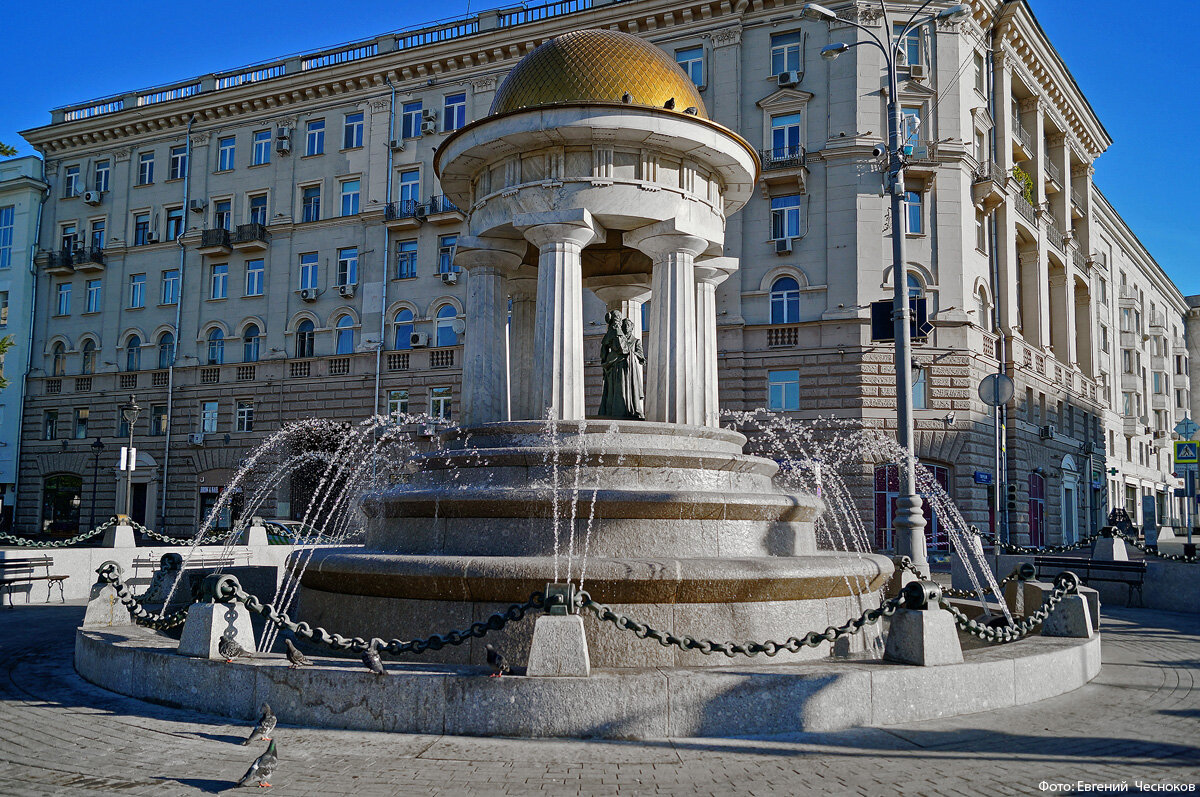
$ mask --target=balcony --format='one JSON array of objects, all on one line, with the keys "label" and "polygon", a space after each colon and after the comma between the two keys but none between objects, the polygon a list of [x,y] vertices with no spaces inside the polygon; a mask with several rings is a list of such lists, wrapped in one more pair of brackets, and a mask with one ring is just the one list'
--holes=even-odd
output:
[{"label": "balcony", "polygon": [[1125,349],[1139,349],[1142,343],[1142,339],[1140,334],[1129,330],[1121,330],[1119,333],[1119,345]]},{"label": "balcony", "polygon": [[445,195],[439,195],[431,198],[427,206],[428,210],[427,220],[435,225],[456,224],[462,222],[465,217],[461,210]]},{"label": "balcony", "polygon": [[1018,162],[1030,160],[1032,159],[1034,152],[1032,145],[1032,138],[1030,132],[1022,126],[1018,118],[1014,115],[1012,119],[1013,134],[1014,160]]},{"label": "balcony", "polygon": [[1121,378],[1121,388],[1122,392],[1139,392],[1142,388],[1142,382],[1139,375],[1130,373],[1122,373]]},{"label": "balcony", "polygon": [[767,329],[768,348],[794,348],[798,346],[799,334],[799,326],[772,326]]},{"label": "balcony", "polygon": [[1151,405],[1153,409],[1160,410],[1167,410],[1171,409],[1171,400],[1170,396],[1164,393],[1156,393],[1151,395]]},{"label": "balcony", "polygon": [[1172,375],[1172,385],[1176,388],[1188,388],[1190,385],[1190,378],[1189,374],[1181,374],[1177,373]]},{"label": "balcony", "polygon": [[905,147],[905,160],[906,172],[919,176],[931,177],[939,164],[937,153],[937,144],[933,141],[918,141],[913,144]]},{"label": "balcony", "polygon": [[423,219],[422,212],[418,209],[422,207],[413,199],[390,202],[385,208],[385,226],[390,230],[410,230],[419,227]]},{"label": "balcony", "polygon": [[1122,286],[1119,291],[1118,303],[1120,308],[1126,308],[1135,309],[1138,305],[1138,294],[1132,287],[1126,286]]},{"label": "balcony", "polygon": [[240,224],[236,229],[232,239],[233,248],[239,251],[252,252],[258,252],[265,251],[269,246],[270,234],[264,225],[259,223]]},{"label": "balcony", "polygon": [[1147,434],[1147,427],[1140,417],[1127,415],[1123,417],[1123,431],[1126,436],[1136,437]]},{"label": "balcony", "polygon": [[1020,216],[1035,229],[1038,227],[1037,212],[1029,201],[1019,194],[1013,197],[1012,205],[1017,209]]},{"label": "balcony", "polygon": [[1085,217],[1085,207],[1083,195],[1079,190],[1073,188],[1071,191],[1071,202],[1072,214],[1075,219],[1080,219]]},{"label": "balcony", "polygon": [[769,148],[760,150],[760,155],[764,170],[793,169],[806,167],[806,151],[804,147],[796,145],[792,146]]},{"label": "balcony", "polygon": [[1062,187],[1062,170],[1048,157],[1043,157],[1043,163],[1045,175],[1046,191],[1047,194],[1057,193]]},{"label": "balcony", "polygon": [[993,209],[1004,201],[1006,194],[1007,176],[997,163],[989,160],[980,165],[976,170],[972,190],[972,197],[974,204],[982,206],[985,213],[990,213]]},{"label": "balcony", "polygon": [[1060,251],[1065,253],[1066,249],[1065,239],[1065,235],[1058,225],[1057,221],[1052,216],[1047,218],[1047,223],[1045,229],[1047,240]]},{"label": "balcony", "polygon": [[1149,330],[1151,335],[1166,336],[1167,326],[1166,316],[1160,312],[1153,312],[1149,318]]},{"label": "balcony", "polygon": [[1078,248],[1071,248],[1071,259],[1074,266],[1080,271],[1084,273],[1088,272],[1091,266],[1091,262]]},{"label": "balcony", "polygon": [[232,250],[229,230],[221,228],[203,230],[200,244],[198,251],[203,255],[229,254]]}]

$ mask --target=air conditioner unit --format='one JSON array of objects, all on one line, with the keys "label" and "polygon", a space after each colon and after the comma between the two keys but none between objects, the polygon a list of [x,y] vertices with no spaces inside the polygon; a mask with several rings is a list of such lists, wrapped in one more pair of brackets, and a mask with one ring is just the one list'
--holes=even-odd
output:
[{"label": "air conditioner unit", "polygon": [[188,437],[188,442],[192,445],[200,446],[204,445],[205,437],[204,433],[191,433]]},{"label": "air conditioner unit", "polygon": [[355,294],[356,288],[356,284],[344,284],[338,286],[339,294],[344,298],[352,298]]},{"label": "air conditioner unit", "polygon": [[300,298],[305,301],[311,302],[316,300],[319,294],[318,290],[314,288],[309,288],[300,290]]},{"label": "air conditioner unit", "polygon": [[1158,430],[1154,432],[1154,439],[1164,439],[1168,437],[1168,432],[1165,430]]},{"label": "air conditioner unit", "polygon": [[454,272],[443,272],[441,275],[442,282],[447,285],[455,285],[458,281],[458,273]]},{"label": "air conditioner unit", "polygon": [[418,219],[424,219],[429,215],[429,204],[420,204],[415,206],[413,213],[414,217]]},{"label": "air conditioner unit", "polygon": [[403,140],[399,139],[394,139],[390,141],[389,146],[392,151],[402,151],[406,148]]},{"label": "air conditioner unit", "polygon": [[1039,428],[1039,437],[1044,440],[1053,440],[1056,436],[1056,427],[1053,425],[1044,425]]},{"label": "air conditioner unit", "polygon": [[277,130],[277,135],[276,133],[278,139],[290,139],[290,127],[286,126],[280,126]]},{"label": "air conditioner unit", "polygon": [[803,76],[803,72],[792,70],[782,72],[777,75],[777,84],[782,87],[797,86],[801,81]]},{"label": "air conditioner unit", "polygon": [[778,255],[790,254],[793,250],[792,238],[788,237],[774,240],[775,252]]},{"label": "air conditioner unit", "polygon": [[421,131],[422,135],[431,135],[437,133],[437,125],[436,121],[423,121],[421,124]]},{"label": "air conditioner unit", "polygon": [[1088,456],[1100,453],[1100,449],[1098,445],[1094,443],[1084,443],[1081,447],[1081,453]]},{"label": "air conditioner unit", "polygon": [[437,110],[428,108],[426,109],[422,109],[421,115],[423,121],[437,121]]},{"label": "air conditioner unit", "polygon": [[424,332],[413,332],[410,336],[410,344],[412,348],[423,348],[429,346],[429,334]]},{"label": "air conditioner unit", "polygon": [[191,199],[189,203],[189,209],[193,212],[202,213],[206,210],[207,204],[206,200],[200,199]]},{"label": "air conditioner unit", "polygon": [[151,230],[146,233],[145,239],[147,244],[157,243],[159,239],[156,231]]},{"label": "air conditioner unit", "polygon": [[86,204],[95,206],[101,204],[102,200],[102,194],[98,191],[85,191],[82,196],[83,200]]},{"label": "air conditioner unit", "polygon": [[284,138],[276,139],[275,146],[276,153],[285,154],[290,154],[291,148],[291,144],[290,139]]},{"label": "air conditioner unit", "polygon": [[927,76],[927,70],[925,64],[911,64],[908,68],[910,78],[916,80],[924,80]]}]

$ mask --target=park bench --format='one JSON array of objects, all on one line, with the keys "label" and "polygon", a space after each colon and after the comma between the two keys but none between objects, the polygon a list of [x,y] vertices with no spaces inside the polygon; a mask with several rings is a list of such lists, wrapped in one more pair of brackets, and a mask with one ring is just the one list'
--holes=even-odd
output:
[{"label": "park bench", "polygon": [[[54,562],[52,556],[44,555],[33,557],[11,558],[0,560],[0,588],[7,591],[9,598],[9,606],[13,605],[12,589],[14,585],[39,581],[47,581],[47,602],[49,601],[52,587],[57,586],[60,592],[60,599],[65,602],[63,582],[70,576],[50,573],[50,569]],[[40,575],[37,570],[44,567],[45,573]],[[4,598],[0,597],[0,603]]]},{"label": "park bench", "polygon": [[1131,605],[1133,592],[1136,588],[1139,598],[1139,605],[1144,606],[1143,589],[1147,567],[1146,561],[1115,561],[1056,556],[1035,556],[1034,561],[1037,577],[1041,578],[1044,574],[1053,576],[1065,570],[1075,573],[1084,585],[1090,586],[1090,582],[1109,582],[1126,584],[1128,589],[1127,606]]},{"label": "park bench", "polygon": [[[233,566],[237,564],[238,556],[194,556],[189,559],[184,557],[183,565],[185,569],[213,569]],[[161,557],[138,557],[133,560],[132,566],[134,571],[145,568],[157,570],[161,564]]]}]

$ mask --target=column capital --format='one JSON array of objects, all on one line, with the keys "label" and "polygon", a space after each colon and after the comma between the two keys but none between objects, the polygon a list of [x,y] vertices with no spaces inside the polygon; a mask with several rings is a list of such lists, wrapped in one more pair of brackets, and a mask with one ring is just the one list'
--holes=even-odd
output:
[{"label": "column capital", "polygon": [[649,274],[618,274],[591,278],[585,282],[585,286],[601,301],[610,306],[618,302],[643,302],[650,296],[651,288],[651,278]]},{"label": "column capital", "polygon": [[699,225],[695,225],[672,218],[626,232],[623,236],[623,245],[640,250],[656,262],[670,254],[678,252],[687,252],[694,258],[709,249],[711,241],[706,230],[699,229]]},{"label": "column capital", "polygon": [[597,240],[602,240],[607,233],[587,209],[574,209],[570,210],[515,214],[512,225],[521,232],[525,239],[539,248],[557,242],[572,243],[582,248]]},{"label": "column capital", "polygon": [[454,260],[454,264],[468,271],[486,268],[494,268],[502,272],[512,271],[521,265],[528,248],[528,242],[524,239],[508,239],[489,237],[461,236],[458,240]]},{"label": "column capital", "polygon": [[739,258],[721,256],[695,261],[694,268],[697,281],[715,286],[721,284],[739,268]]}]

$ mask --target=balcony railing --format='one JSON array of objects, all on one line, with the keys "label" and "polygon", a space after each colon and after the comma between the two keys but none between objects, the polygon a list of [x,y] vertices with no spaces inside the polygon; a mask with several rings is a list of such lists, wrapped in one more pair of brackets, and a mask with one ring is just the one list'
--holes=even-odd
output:
[{"label": "balcony railing", "polygon": [[1047,239],[1059,250],[1065,251],[1065,235],[1057,225],[1056,221],[1051,217],[1045,228]]},{"label": "balcony railing", "polygon": [[49,253],[48,267],[63,268],[87,264],[104,265],[104,255],[101,249],[88,249],[78,248],[73,250],[67,249]]},{"label": "balcony railing", "polygon": [[1074,205],[1082,212],[1084,205],[1083,194],[1077,189],[1071,189],[1071,198]]},{"label": "balcony railing", "polygon": [[1049,157],[1045,157],[1043,160],[1045,170],[1048,177],[1055,182],[1061,184],[1062,180],[1062,174],[1061,170]]},{"label": "balcony railing", "polygon": [[230,231],[221,227],[216,229],[207,229],[202,231],[201,243],[201,247],[230,247]]},{"label": "balcony railing", "polygon": [[1013,117],[1013,131],[1015,136],[1027,152],[1032,152],[1032,140],[1030,132],[1024,128],[1018,119]]},{"label": "balcony railing", "polygon": [[980,182],[991,181],[1003,186],[1006,181],[1006,175],[1003,169],[995,162],[990,160],[981,164],[975,171],[975,182]]},{"label": "balcony railing", "polygon": [[390,202],[385,209],[385,220],[389,221],[412,218],[418,218],[418,210],[419,204],[416,200],[409,199]]},{"label": "balcony railing", "polygon": [[[270,235],[265,226],[259,223],[239,224],[233,238],[233,243],[244,243],[261,242],[265,243],[269,241]],[[212,232],[220,232],[216,230],[206,230],[205,234]]]},{"label": "balcony railing", "polygon": [[454,366],[454,349],[436,349],[431,351],[430,368],[450,368]]},{"label": "balcony railing", "polygon": [[796,326],[776,326],[767,329],[768,345],[769,348],[790,348],[798,346],[799,328]]},{"label": "balcony railing", "polygon": [[1072,249],[1071,254],[1072,263],[1081,271],[1087,271],[1089,268],[1089,263],[1087,258],[1079,249]]},{"label": "balcony railing", "polygon": [[405,371],[409,370],[410,362],[410,355],[407,353],[393,353],[387,353],[387,369],[390,371]]},{"label": "balcony railing", "polygon": [[1037,224],[1037,217],[1035,209],[1023,196],[1018,195],[1013,198],[1013,203],[1018,211],[1027,221],[1036,226]]},{"label": "balcony railing", "polygon": [[800,145],[769,148],[759,150],[764,170],[802,167],[806,165],[806,150]]},{"label": "balcony railing", "polygon": [[430,215],[441,213],[454,212],[461,213],[461,210],[445,195],[432,196],[428,205],[428,211]]}]

